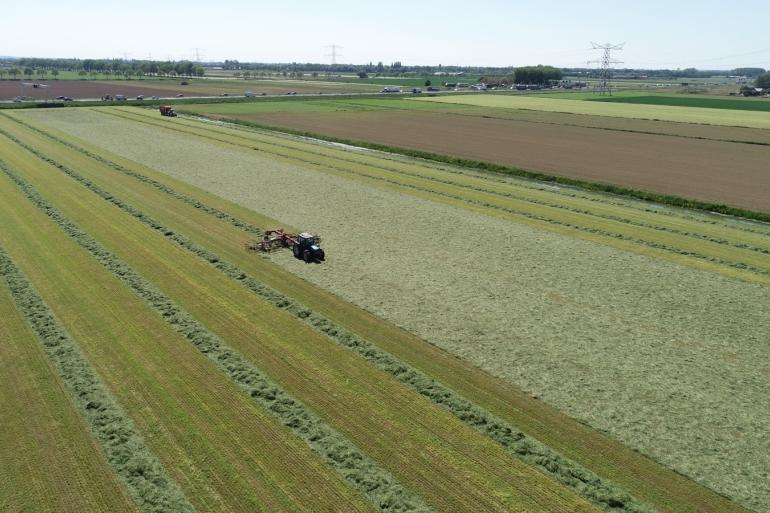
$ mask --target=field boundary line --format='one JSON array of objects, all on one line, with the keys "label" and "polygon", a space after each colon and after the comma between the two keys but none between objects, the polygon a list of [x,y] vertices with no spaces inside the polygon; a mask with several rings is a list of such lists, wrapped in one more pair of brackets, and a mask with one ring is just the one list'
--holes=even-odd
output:
[{"label": "field boundary line", "polygon": [[260,282],[240,269],[170,228],[163,225],[71,169],[26,147],[36,156],[54,166],[90,191],[134,217],[208,263],[227,276],[279,309],[284,310],[311,327],[352,351],[377,368],[391,375],[398,381],[447,410],[464,423],[501,445],[511,454],[570,488],[579,495],[603,507],[613,508],[619,511],[639,513],[656,511],[649,506],[638,501],[624,490],[611,484],[573,461],[563,457],[547,446],[520,431],[417,369],[335,323],[326,317],[316,313],[295,300]]},{"label": "field boundary line", "polygon": [[[149,513],[191,513],[196,511],[174,480],[168,475],[160,462],[147,446],[132,421],[109,392],[71,337],[59,323],[50,308],[38,294],[4,249],[0,245],[0,274],[6,281],[17,306],[33,330],[43,349],[69,390],[80,413],[86,420],[91,432],[101,447],[109,463],[125,485],[131,497],[141,511]],[[3,161],[0,161],[0,169],[13,181],[13,176]]]},{"label": "field boundary line", "polygon": [[[394,476],[364,454],[347,439],[313,413],[303,404],[289,394],[238,352],[231,348],[218,336],[211,332],[137,272],[81,229],[37,192],[32,184],[6,167],[3,172],[8,175],[36,207],[57,223],[59,227],[150,306],[172,327],[250,395],[254,401],[277,418],[295,435],[301,439],[328,464],[343,477],[346,482],[370,500],[375,507],[384,512],[410,511],[427,513],[433,511],[422,499],[402,485]],[[15,142],[37,157],[66,173],[64,166],[44,156],[0,129],[1,134]],[[134,216],[170,237],[172,232],[138,212]]]},{"label": "field boundary line", "polygon": [[354,171],[319,163],[299,157],[253,147],[246,147],[236,143],[155,124],[149,121],[138,120],[113,113],[108,113],[110,115],[140,123],[167,129],[214,140],[241,148],[273,155],[321,168],[325,168],[355,176],[360,176],[406,189],[411,189],[461,202],[526,218],[538,222],[562,227],[580,232],[592,234],[611,240],[620,240],[640,246],[644,246],[671,254],[699,260],[740,271],[758,275],[756,281],[744,276],[743,281],[765,285],[770,285],[770,279],[759,279],[760,275],[770,277],[770,269],[762,269],[740,262],[734,262],[674,247],[660,243],[637,238],[596,228],[588,227],[521,210],[485,202],[400,182],[396,180],[375,176],[359,171]]}]

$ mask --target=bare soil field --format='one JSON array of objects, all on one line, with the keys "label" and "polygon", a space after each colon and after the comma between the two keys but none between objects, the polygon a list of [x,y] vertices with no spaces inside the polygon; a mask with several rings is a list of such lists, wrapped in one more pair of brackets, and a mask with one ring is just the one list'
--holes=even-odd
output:
[{"label": "bare soil field", "polygon": [[[123,94],[129,97],[140,95],[150,96],[173,97],[180,93],[186,96],[219,96],[225,93],[229,95],[243,95],[247,90],[258,94],[265,93],[270,95],[285,94],[292,91],[301,94],[367,92],[379,91],[377,86],[366,84],[340,84],[306,81],[273,81],[269,80],[253,81],[213,81],[203,80],[191,81],[189,86],[181,86],[180,80],[93,81],[67,80],[29,81],[36,83],[47,84],[49,88],[39,88],[25,87],[23,94],[40,100],[51,99],[57,96],[66,96],[77,99],[100,98],[105,95]],[[20,80],[0,81],[0,101],[12,99],[20,95]]]},{"label": "bare soil field", "polygon": [[764,146],[602,130],[573,126],[561,126],[512,120],[451,116],[444,113],[399,111],[381,111],[357,113],[272,113],[228,116],[271,125],[302,130],[344,138],[444,154],[519,167],[530,170],[613,184],[762,211],[770,211],[770,172],[766,169],[770,158],[770,148]]}]

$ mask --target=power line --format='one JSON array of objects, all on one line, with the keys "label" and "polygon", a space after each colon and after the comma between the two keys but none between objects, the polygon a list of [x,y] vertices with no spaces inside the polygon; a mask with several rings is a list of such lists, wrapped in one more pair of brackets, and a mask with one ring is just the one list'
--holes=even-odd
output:
[{"label": "power line", "polygon": [[625,43],[617,44],[606,43],[602,45],[592,42],[591,41],[592,49],[597,50],[603,50],[603,54],[602,58],[598,60],[588,61],[588,64],[597,63],[601,65],[600,78],[600,82],[594,87],[594,92],[601,95],[606,94],[611,95],[611,75],[612,65],[622,63],[621,61],[613,60],[610,53],[614,50],[621,51]]},{"label": "power line", "polygon": [[333,44],[331,45],[326,45],[325,48],[330,48],[331,52],[327,54],[323,54],[326,56],[331,57],[331,64],[333,65],[337,64],[337,57],[344,57],[343,55],[338,53],[337,50],[345,47]]},{"label": "power line", "polygon": [[201,62],[201,52],[205,51],[205,49],[195,47],[197,48],[192,48],[191,51],[192,52],[194,56],[194,60],[197,64]]}]

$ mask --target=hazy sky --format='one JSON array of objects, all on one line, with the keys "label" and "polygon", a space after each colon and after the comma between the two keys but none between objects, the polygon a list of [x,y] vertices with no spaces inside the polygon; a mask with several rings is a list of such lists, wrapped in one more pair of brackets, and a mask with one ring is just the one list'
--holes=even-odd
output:
[{"label": "hazy sky", "polygon": [[375,2],[340,0],[316,1],[299,0],[262,2],[255,0],[184,1],[108,0],[38,0],[26,8],[17,2],[14,9],[3,8],[0,55],[64,57],[109,57],[190,59],[196,46],[204,60],[233,59],[264,62],[330,62],[325,45],[343,45],[339,62],[400,61],[406,64],[482,65],[499,66],[539,64],[582,66],[599,54],[590,50],[590,41],[626,43],[625,49],[616,56],[625,66],[659,68],[693,67],[726,69],[741,66],[770,67],[770,4],[767,0],[732,2],[701,0],[596,1],[592,0],[503,1],[447,0],[442,2],[387,0]]}]

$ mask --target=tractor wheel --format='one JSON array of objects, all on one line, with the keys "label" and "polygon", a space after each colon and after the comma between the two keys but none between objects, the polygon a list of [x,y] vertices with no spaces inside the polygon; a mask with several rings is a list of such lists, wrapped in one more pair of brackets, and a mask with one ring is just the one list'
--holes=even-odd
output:
[{"label": "tractor wheel", "polygon": [[303,259],[306,263],[311,263],[313,259],[312,254],[310,250],[305,250],[302,255]]},{"label": "tractor wheel", "polygon": [[300,248],[298,244],[295,244],[293,247],[293,253],[296,259],[297,257],[298,259],[302,257],[300,250]]},{"label": "tractor wheel", "polygon": [[319,249],[316,256],[317,260],[322,261],[326,260],[325,259],[325,254],[323,250],[321,249]]}]

